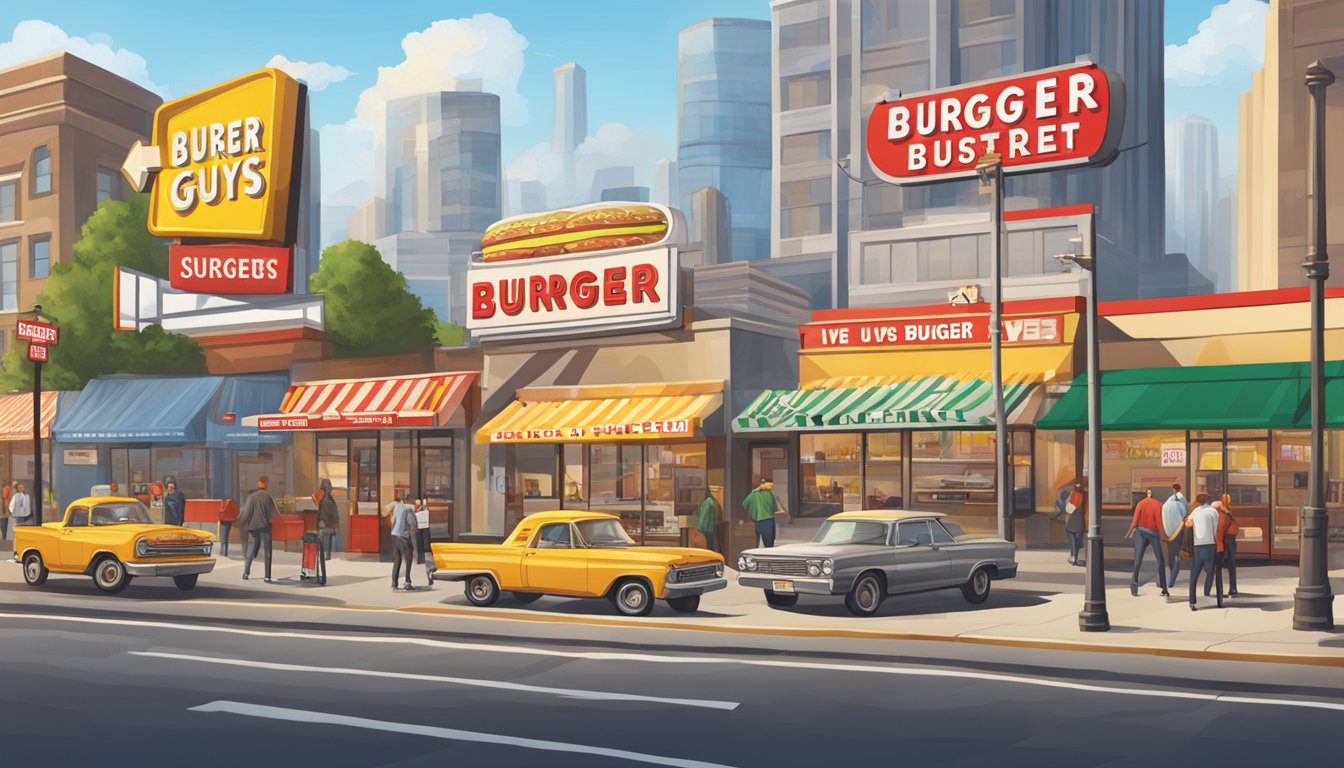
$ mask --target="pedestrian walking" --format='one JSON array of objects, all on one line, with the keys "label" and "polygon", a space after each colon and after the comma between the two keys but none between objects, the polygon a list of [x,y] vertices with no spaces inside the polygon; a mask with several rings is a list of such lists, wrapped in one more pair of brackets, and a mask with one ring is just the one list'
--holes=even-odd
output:
[{"label": "pedestrian walking", "polygon": [[248,496],[240,513],[237,523],[245,534],[244,547],[245,560],[242,579],[249,580],[252,562],[264,546],[265,581],[269,584],[272,580],[272,559],[273,553],[272,524],[277,512],[275,502],[267,490],[268,479],[265,475],[257,481],[257,488]]},{"label": "pedestrian walking", "polygon": [[716,537],[717,526],[721,517],[722,509],[717,497],[722,491],[722,487],[718,485],[709,485],[709,491],[698,510],[696,527],[704,537],[706,542],[706,548],[711,551],[718,552]]},{"label": "pedestrian walking", "polygon": [[417,562],[423,563],[429,558],[430,546],[430,525],[428,505],[426,499],[416,499],[414,509],[416,524],[416,533],[415,538]]},{"label": "pedestrian walking", "polygon": [[[1239,526],[1228,502],[1229,496],[1224,494],[1223,499],[1212,504],[1218,512],[1219,518],[1217,533],[1217,550],[1215,568],[1218,575],[1218,586],[1221,598],[1223,585],[1222,578],[1222,571],[1225,566],[1229,572],[1228,597],[1237,596],[1235,551],[1236,547],[1236,536],[1239,530]],[[1210,580],[1206,578],[1205,585],[1205,595],[1209,596],[1211,587]]]},{"label": "pedestrian walking", "polygon": [[[227,499],[220,507],[219,517],[221,552],[221,557],[228,557],[232,530],[239,516],[239,507],[233,499]],[[244,539],[243,544],[246,549],[246,543]]]},{"label": "pedestrian walking", "polygon": [[339,511],[333,495],[333,488],[329,479],[323,478],[317,493],[318,499],[317,522],[319,535],[322,545],[324,562],[329,560],[334,549],[339,526]]},{"label": "pedestrian walking", "polygon": [[1162,523],[1163,529],[1162,552],[1167,571],[1167,585],[1175,586],[1181,563],[1179,538],[1184,528],[1184,521],[1190,510],[1188,503],[1183,493],[1181,483],[1172,483],[1172,493],[1162,505]]},{"label": "pedestrian walking", "polygon": [[1193,534],[1193,558],[1189,589],[1189,602],[1191,611],[1197,610],[1196,599],[1196,588],[1201,572],[1206,573],[1208,577],[1217,577],[1219,591],[1217,605],[1222,608],[1222,593],[1221,574],[1216,569],[1217,535],[1219,520],[1218,511],[1208,503],[1208,495],[1200,494],[1197,498],[1198,505],[1190,514],[1184,523],[1185,527],[1191,529]]},{"label": "pedestrian walking", "polygon": [[1087,492],[1081,480],[1074,483],[1073,491],[1070,495],[1064,509],[1066,515],[1065,532],[1069,542],[1070,550],[1069,564],[1081,566],[1084,562],[1079,557],[1083,544],[1086,527],[1087,505]]},{"label": "pedestrian walking", "polygon": [[166,493],[163,500],[164,508],[164,521],[166,525],[181,526],[185,523],[185,507],[186,501],[185,496],[177,487],[175,480],[169,478],[166,483]]},{"label": "pedestrian walking", "polygon": [[743,506],[754,522],[760,546],[769,548],[774,546],[776,531],[775,513],[778,507],[777,500],[773,493],[773,484],[767,478],[762,478],[758,486],[749,493],[743,502]]},{"label": "pedestrian walking", "polygon": [[3,491],[4,502],[0,507],[0,540],[6,540],[9,536],[9,528],[11,519],[8,505],[10,494],[12,490],[11,485],[5,484]]},{"label": "pedestrian walking", "polygon": [[1163,530],[1161,504],[1153,498],[1151,488],[1136,505],[1134,515],[1126,537],[1134,540],[1134,562],[1130,589],[1133,596],[1138,596],[1139,578],[1142,561],[1150,546],[1157,566],[1157,574],[1162,596],[1169,596],[1164,564],[1162,556],[1161,536],[1159,532]]},{"label": "pedestrian walking", "polygon": [[397,495],[392,508],[391,536],[394,550],[394,568],[392,574],[392,586],[394,591],[400,590],[400,576],[403,565],[405,566],[405,579],[404,590],[409,591],[414,589],[411,580],[411,573],[414,561],[412,540],[416,530],[416,524],[413,507],[403,502],[400,496]]}]

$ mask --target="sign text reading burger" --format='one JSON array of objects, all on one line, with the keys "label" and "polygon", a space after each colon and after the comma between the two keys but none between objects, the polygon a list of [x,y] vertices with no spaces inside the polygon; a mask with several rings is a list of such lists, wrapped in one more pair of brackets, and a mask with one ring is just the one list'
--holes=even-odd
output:
[{"label": "sign text reading burger", "polygon": [[883,180],[899,184],[972,176],[979,158],[992,152],[1001,156],[1005,173],[1105,162],[1114,151],[1123,118],[1122,84],[1094,64],[1083,63],[921,94],[875,105],[867,127],[867,150],[871,166]]}]

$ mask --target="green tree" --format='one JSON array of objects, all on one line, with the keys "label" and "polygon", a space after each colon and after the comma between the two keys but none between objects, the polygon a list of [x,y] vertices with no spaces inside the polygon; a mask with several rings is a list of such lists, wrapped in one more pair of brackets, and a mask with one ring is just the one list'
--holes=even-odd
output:
[{"label": "green tree", "polygon": [[[195,340],[153,326],[141,332],[113,331],[113,296],[114,274],[119,265],[164,278],[169,270],[166,244],[147,231],[148,197],[134,194],[127,201],[105,200],[82,226],[82,238],[74,244],[71,264],[54,264],[44,292],[38,298],[44,316],[54,319],[60,328],[60,344],[51,350],[51,361],[43,366],[44,389],[81,389],[93,377],[116,373],[159,374],[202,374],[206,372],[204,352]],[[0,384],[9,389],[31,389],[33,365],[28,361],[26,344],[18,343],[4,358]]]},{"label": "green tree", "polygon": [[448,322],[438,321],[436,325],[435,337],[439,345],[448,347],[463,346],[466,342],[466,328]]},{"label": "green tree", "polygon": [[435,344],[436,320],[432,311],[422,306],[418,298],[408,291],[405,277],[387,264],[372,245],[347,239],[322,251],[319,270],[310,281],[312,291],[325,294],[325,327],[336,357],[356,357],[393,354],[423,349]]}]

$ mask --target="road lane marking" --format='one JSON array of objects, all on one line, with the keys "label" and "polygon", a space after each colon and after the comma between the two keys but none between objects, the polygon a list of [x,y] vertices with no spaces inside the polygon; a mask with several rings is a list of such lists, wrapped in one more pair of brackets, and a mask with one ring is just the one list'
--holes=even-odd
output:
[{"label": "road lane marking", "polygon": [[455,741],[462,741],[527,749],[609,757],[629,761],[678,768],[733,768],[723,764],[655,755],[595,746],[509,736],[472,731],[377,720],[329,713],[219,700],[187,709],[195,712],[232,714],[241,716],[313,724],[335,725],[394,733],[400,735],[410,734]]},{"label": "road lane marking", "polygon": [[1255,698],[1218,693],[1116,687],[984,672],[888,666],[696,656],[692,657],[618,652],[569,651],[405,637],[359,636],[286,631],[267,631],[167,622],[52,615],[0,613],[0,618],[19,618],[50,621],[107,625],[148,627],[255,637],[334,641],[378,645],[408,645],[456,651],[522,655],[592,661],[642,662],[664,664],[730,665],[919,677],[939,677],[967,679],[1102,693],[1242,704],[1301,707],[1344,712],[1344,704],[1306,699]]},{"label": "road lane marking", "polygon": [[129,651],[129,655],[279,671],[345,675],[430,682],[493,689],[551,695],[567,698],[600,701],[629,701],[733,711],[739,707],[739,703],[725,701],[661,697],[598,691],[540,686],[489,680],[333,667],[322,667],[199,656],[170,653]]}]

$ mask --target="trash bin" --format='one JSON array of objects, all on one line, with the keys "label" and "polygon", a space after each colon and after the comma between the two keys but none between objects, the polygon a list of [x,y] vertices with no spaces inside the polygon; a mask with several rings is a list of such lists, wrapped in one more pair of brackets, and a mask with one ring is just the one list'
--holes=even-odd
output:
[{"label": "trash bin", "polygon": [[326,585],[327,576],[325,564],[326,560],[322,541],[317,531],[305,531],[302,536],[302,558],[300,576],[301,580],[316,580],[319,585]]}]

